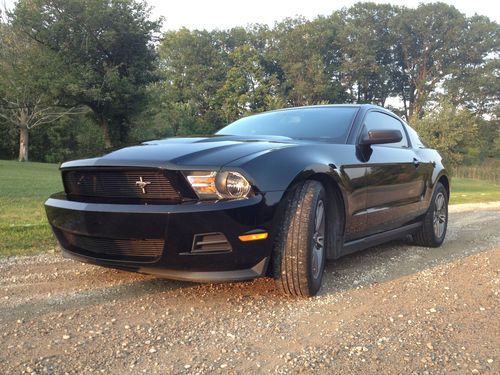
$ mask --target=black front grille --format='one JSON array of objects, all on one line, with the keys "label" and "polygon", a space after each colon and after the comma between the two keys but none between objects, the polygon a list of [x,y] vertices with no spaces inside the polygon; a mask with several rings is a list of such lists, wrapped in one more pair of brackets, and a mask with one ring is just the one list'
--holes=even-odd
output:
[{"label": "black front grille", "polygon": [[164,247],[164,240],[160,239],[114,239],[95,237],[80,235],[60,230],[55,228],[54,231],[59,240],[64,247],[72,251],[85,255],[105,259],[140,261],[152,261],[158,258],[162,255]]},{"label": "black front grille", "polygon": [[72,196],[99,197],[106,198],[128,198],[151,199],[172,200],[177,201],[181,199],[180,195],[173,186],[164,171],[156,170],[134,170],[130,171],[112,170],[72,170],[63,172],[63,177],[66,193]]}]

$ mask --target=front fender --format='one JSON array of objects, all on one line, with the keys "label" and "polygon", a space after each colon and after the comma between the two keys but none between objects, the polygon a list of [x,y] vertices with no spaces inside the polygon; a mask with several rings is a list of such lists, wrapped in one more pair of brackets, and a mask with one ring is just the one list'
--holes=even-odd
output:
[{"label": "front fender", "polygon": [[[355,155],[351,150],[346,150],[352,145],[312,144],[307,144],[291,147],[275,149],[242,158],[225,165],[223,169],[228,169],[240,171],[245,174],[253,185],[263,192],[278,191],[285,191],[296,182],[301,180],[306,179],[315,174],[329,174],[332,178],[336,179],[338,183],[342,182],[338,172],[340,165],[346,163],[346,160],[342,160],[341,154],[345,159],[349,155]],[[356,160],[348,160],[353,164]]]},{"label": "front fender", "polygon": [[436,160],[431,178],[431,188],[432,192],[433,192],[438,181],[439,181],[444,177],[446,178],[446,182],[445,186],[449,195],[451,186],[451,179],[447,169],[443,163],[441,157],[437,151],[431,150],[435,153],[434,160]]}]

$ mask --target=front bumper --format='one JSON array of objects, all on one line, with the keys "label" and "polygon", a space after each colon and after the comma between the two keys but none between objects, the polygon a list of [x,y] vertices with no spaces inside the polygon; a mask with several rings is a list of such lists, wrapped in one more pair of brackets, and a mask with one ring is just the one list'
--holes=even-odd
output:
[{"label": "front bumper", "polygon": [[[67,256],[84,262],[131,271],[152,274],[167,278],[196,281],[223,281],[252,279],[266,274],[268,262],[270,258],[275,231],[274,219],[277,206],[282,196],[283,192],[272,192],[242,200],[211,202],[192,202],[177,204],[118,204],[85,202],[70,200],[62,192],[51,196],[45,203],[47,216],[57,238]],[[195,234],[222,233],[230,244],[230,250],[221,251],[193,252],[193,241]],[[136,251],[133,256],[120,254],[120,249],[124,241],[161,243],[161,249],[152,257],[141,257]],[[118,243],[112,254],[104,254],[93,251],[69,241],[68,238],[84,238],[98,244],[103,243],[104,248],[111,243]],[[238,236],[252,231],[266,231],[270,236],[264,240],[245,242],[239,241]]]}]

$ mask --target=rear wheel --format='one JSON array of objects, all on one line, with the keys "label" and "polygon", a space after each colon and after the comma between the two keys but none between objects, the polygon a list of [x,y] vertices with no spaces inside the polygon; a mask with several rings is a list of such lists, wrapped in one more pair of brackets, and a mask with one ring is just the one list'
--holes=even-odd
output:
[{"label": "rear wheel", "polygon": [[415,242],[419,245],[430,247],[438,247],[443,243],[446,233],[448,221],[448,195],[444,186],[440,183],[438,183],[435,189],[430,206],[425,216],[423,224],[419,231],[413,235]]},{"label": "rear wheel", "polygon": [[283,226],[275,248],[275,253],[273,259],[273,267],[274,275],[278,288],[285,294],[296,296],[313,296],[319,291],[325,266],[326,252],[325,248],[327,232],[327,204],[325,190],[320,182],[310,180],[302,183],[296,188],[286,207]]}]

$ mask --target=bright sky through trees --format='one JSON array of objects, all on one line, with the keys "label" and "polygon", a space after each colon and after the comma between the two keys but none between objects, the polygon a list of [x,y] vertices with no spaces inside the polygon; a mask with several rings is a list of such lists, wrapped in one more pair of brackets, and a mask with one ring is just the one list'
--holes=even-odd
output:
[{"label": "bright sky through trees", "polygon": [[[318,15],[329,15],[334,11],[345,7],[349,7],[358,2],[351,0],[338,0],[334,1],[320,0],[255,0],[251,1],[233,0],[184,0],[180,1],[148,0],[154,8],[153,12],[154,16],[166,16],[166,21],[164,28],[169,29],[177,29],[184,26],[190,29],[225,29],[237,26],[245,26],[250,23],[263,23],[272,26],[275,21],[280,21],[287,17],[294,17],[298,14],[310,19]],[[489,0],[442,0],[440,1],[454,6],[469,17],[477,13],[498,22],[500,18],[500,2]],[[376,0],[375,3],[389,3],[402,6],[417,7],[419,3],[428,3],[433,1],[405,0],[392,0],[382,1]]]},{"label": "bright sky through trees", "polygon": [[[294,17],[298,15],[311,19],[319,15],[329,15],[333,12],[344,7],[349,7],[358,2],[353,0],[338,0],[334,1],[320,0],[256,0],[250,1],[244,0],[184,0],[180,1],[158,0],[148,0],[149,4],[153,7],[153,17],[163,16],[167,19],[163,29],[175,30],[184,26],[190,29],[225,29],[237,26],[245,26],[251,23],[263,23],[272,26],[275,21],[280,21],[287,17]],[[440,0],[440,1],[454,6],[460,11],[469,16],[476,14],[488,16],[492,20],[500,22],[500,2],[491,0]],[[438,1],[406,0],[372,0],[376,3],[388,3],[402,6],[417,7],[419,3],[429,3]],[[16,1],[12,0],[5,0],[0,3],[10,9]]]}]

